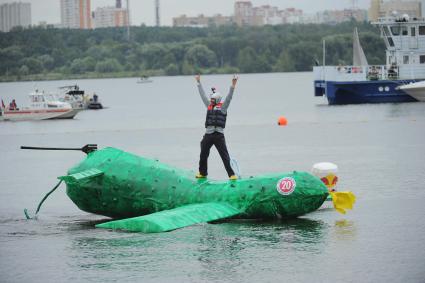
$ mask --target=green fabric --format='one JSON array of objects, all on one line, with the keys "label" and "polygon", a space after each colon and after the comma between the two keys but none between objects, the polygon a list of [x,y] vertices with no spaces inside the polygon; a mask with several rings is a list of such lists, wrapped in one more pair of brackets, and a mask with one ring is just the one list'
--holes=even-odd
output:
[{"label": "green fabric", "polygon": [[73,181],[79,181],[88,178],[99,177],[97,176],[103,175],[103,172],[95,168],[93,168],[81,172],[65,176],[62,176],[57,179],[63,180]]},{"label": "green fabric", "polygon": [[[192,204],[203,203],[225,203],[242,212],[236,217],[271,219],[293,217],[300,216],[318,209],[328,196],[328,191],[325,185],[317,178],[306,172],[297,172],[274,174],[245,178],[234,181],[215,181],[207,179],[196,179],[193,172],[172,167],[158,161],[138,156],[113,148],[107,148],[91,153],[79,164],[69,170],[68,175],[78,174],[87,170],[97,169],[104,174],[91,178],[76,179],[64,178],[67,185],[67,194],[76,205],[84,211],[116,218],[125,218],[141,216]],[[279,181],[286,177],[291,178],[297,183],[294,191],[287,195],[280,194],[276,188]]]},{"label": "green fabric", "polygon": [[224,203],[203,203],[197,204],[188,205],[143,216],[133,218],[129,218],[121,220],[112,221],[96,225],[96,227],[101,228],[125,230],[135,232],[153,233],[169,231],[188,226],[199,223],[207,222],[227,218],[239,214],[240,211]]}]

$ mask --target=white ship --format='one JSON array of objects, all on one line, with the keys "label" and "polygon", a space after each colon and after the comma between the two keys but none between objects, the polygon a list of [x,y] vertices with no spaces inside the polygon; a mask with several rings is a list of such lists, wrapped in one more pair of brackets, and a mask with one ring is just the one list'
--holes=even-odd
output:
[{"label": "white ship", "polygon": [[425,79],[425,19],[411,18],[407,15],[381,18],[372,24],[379,28],[386,47],[386,65],[369,65],[361,47],[356,29],[354,33],[353,48],[353,66],[317,66],[313,68],[315,79],[315,96],[326,96],[329,104],[381,103],[388,102],[414,102],[422,99],[412,94],[411,87],[405,86]]},{"label": "white ship", "polygon": [[52,119],[72,119],[80,111],[77,109],[73,109],[69,103],[63,102],[58,101],[53,94],[47,94],[43,92],[35,91],[29,95],[29,105],[24,107],[18,107],[13,109],[9,107],[2,107],[0,114],[0,120],[9,121],[43,120]]}]

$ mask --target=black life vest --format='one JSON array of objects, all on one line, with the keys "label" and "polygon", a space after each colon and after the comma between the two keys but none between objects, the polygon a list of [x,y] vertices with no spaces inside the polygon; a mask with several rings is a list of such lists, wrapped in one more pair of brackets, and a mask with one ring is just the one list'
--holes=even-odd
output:
[{"label": "black life vest", "polygon": [[225,128],[226,123],[227,115],[221,111],[222,103],[219,103],[215,105],[211,104],[208,107],[208,108],[206,116],[205,127],[212,126],[218,127]]}]

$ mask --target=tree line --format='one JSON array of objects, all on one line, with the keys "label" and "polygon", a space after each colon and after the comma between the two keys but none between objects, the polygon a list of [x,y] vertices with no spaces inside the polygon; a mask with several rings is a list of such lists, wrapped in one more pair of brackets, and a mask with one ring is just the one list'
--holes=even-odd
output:
[{"label": "tree line", "polygon": [[360,39],[370,64],[383,64],[385,57],[385,47],[377,28],[367,23],[347,22],[336,25],[289,25],[254,27],[239,27],[235,26],[200,28],[150,27],[131,27],[130,40],[127,40],[127,30],[123,28],[110,28],[90,30],[80,30],[45,28],[15,29],[7,33],[0,33],[0,75],[2,79],[23,79],[27,76],[57,74],[63,78],[75,75],[91,77],[96,74],[171,75],[191,75],[197,73],[249,73],[310,71],[315,62],[322,62],[322,39],[326,40],[327,51],[326,64],[352,64],[352,34],[354,26],[358,27]]}]

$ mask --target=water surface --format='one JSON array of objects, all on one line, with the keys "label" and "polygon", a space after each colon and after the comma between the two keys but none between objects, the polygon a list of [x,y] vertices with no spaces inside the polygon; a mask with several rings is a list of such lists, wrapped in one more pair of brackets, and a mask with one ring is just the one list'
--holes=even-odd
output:
[{"label": "water surface", "polygon": [[[192,77],[157,77],[152,84],[136,84],[137,79],[117,79],[8,83],[0,83],[0,97],[7,101],[15,97],[19,105],[25,104],[27,94],[35,89],[54,91],[60,86],[78,83],[81,88],[97,92],[107,109],[79,113],[73,121],[0,122],[0,201],[0,282],[11,282],[227,282],[425,282],[425,165],[425,103],[329,106],[324,99],[313,97],[312,73],[241,75],[229,112],[226,138],[231,155],[238,159],[244,176],[296,170],[310,170],[313,163],[325,161],[334,162],[339,166],[340,189],[351,189],[358,199],[354,210],[343,216],[330,209],[323,209],[298,219],[284,222],[233,221],[228,223],[196,225],[168,233],[150,234],[115,232],[95,229],[94,225],[106,218],[81,212],[67,197],[63,186],[47,200],[37,221],[24,220],[23,208],[29,208],[33,213],[41,198],[55,185],[57,176],[65,174],[67,169],[84,158],[81,152],[52,152],[19,150],[20,145],[79,147],[89,143],[97,143],[100,147],[113,146],[196,172],[205,116],[205,112]],[[231,81],[231,76],[204,76],[205,89],[215,85],[225,96]],[[213,149],[209,160],[210,178],[227,178],[217,152]],[[277,127],[277,120],[280,115],[287,117],[288,127]]]}]

